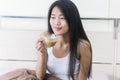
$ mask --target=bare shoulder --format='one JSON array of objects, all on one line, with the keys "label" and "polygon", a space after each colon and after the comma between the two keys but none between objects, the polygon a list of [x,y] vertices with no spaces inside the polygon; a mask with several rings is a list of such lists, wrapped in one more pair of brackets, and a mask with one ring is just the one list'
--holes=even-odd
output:
[{"label": "bare shoulder", "polygon": [[77,58],[80,59],[80,57],[84,56],[85,55],[90,55],[91,52],[90,47],[91,47],[89,42],[86,40],[79,40],[78,45],[78,54]]},{"label": "bare shoulder", "polygon": [[84,39],[80,40],[79,41],[79,47],[87,47],[85,48],[90,47],[90,43],[86,40],[82,40]]}]

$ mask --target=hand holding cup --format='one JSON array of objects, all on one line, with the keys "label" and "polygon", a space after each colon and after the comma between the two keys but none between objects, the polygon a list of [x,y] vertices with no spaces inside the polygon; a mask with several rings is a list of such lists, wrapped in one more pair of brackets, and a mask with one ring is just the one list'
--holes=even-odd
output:
[{"label": "hand holding cup", "polygon": [[56,41],[56,37],[53,33],[51,36],[46,36],[44,37],[45,41],[46,48],[47,47],[51,47],[55,45]]}]

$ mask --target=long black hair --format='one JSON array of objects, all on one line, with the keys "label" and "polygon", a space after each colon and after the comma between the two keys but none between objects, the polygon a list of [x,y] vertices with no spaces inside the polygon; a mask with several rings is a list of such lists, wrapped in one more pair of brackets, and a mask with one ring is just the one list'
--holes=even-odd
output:
[{"label": "long black hair", "polygon": [[[65,18],[68,23],[69,27],[69,36],[70,40],[69,38],[70,42],[70,58],[69,65],[70,65],[69,69],[70,75],[73,79],[74,80],[74,76],[73,78],[74,74],[75,65],[77,54],[77,48],[79,39],[83,39],[88,41],[90,44],[90,42],[84,30],[81,20],[79,13],[76,6],[72,1],[68,0],[58,0],[56,1],[50,6],[48,14],[48,31],[49,33],[53,33],[53,31],[50,24],[50,18],[52,10],[55,6],[59,7],[59,8],[63,14]],[[90,77],[91,67],[91,65],[90,66],[88,75],[88,79]],[[92,63],[92,57],[91,59],[91,63]],[[91,52],[92,54],[92,49]]]}]

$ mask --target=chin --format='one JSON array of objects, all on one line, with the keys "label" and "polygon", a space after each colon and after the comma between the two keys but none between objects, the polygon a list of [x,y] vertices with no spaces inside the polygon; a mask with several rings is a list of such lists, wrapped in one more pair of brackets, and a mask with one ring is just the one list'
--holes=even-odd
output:
[{"label": "chin", "polygon": [[61,34],[57,34],[55,33],[56,36],[63,35]]}]

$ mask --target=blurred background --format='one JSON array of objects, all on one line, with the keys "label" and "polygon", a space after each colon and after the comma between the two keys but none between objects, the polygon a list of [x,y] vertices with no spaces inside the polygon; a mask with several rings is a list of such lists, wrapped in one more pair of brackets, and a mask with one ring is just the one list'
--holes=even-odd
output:
[{"label": "blurred background", "polygon": [[[50,5],[54,0],[0,0],[0,75],[18,68],[26,68],[35,69],[37,56],[35,46],[35,44],[40,35],[40,32],[46,30],[47,28],[47,13]],[[119,32],[120,28],[119,23],[120,25],[120,15],[119,6],[120,0],[72,0],[76,5],[79,11],[83,24],[84,27],[91,42],[93,50],[93,78],[94,76],[96,78],[93,80],[98,80],[96,77],[102,78],[100,77],[103,76],[109,78],[107,79],[99,79],[102,80],[120,80],[120,75],[119,77],[120,71],[120,34]]]}]

